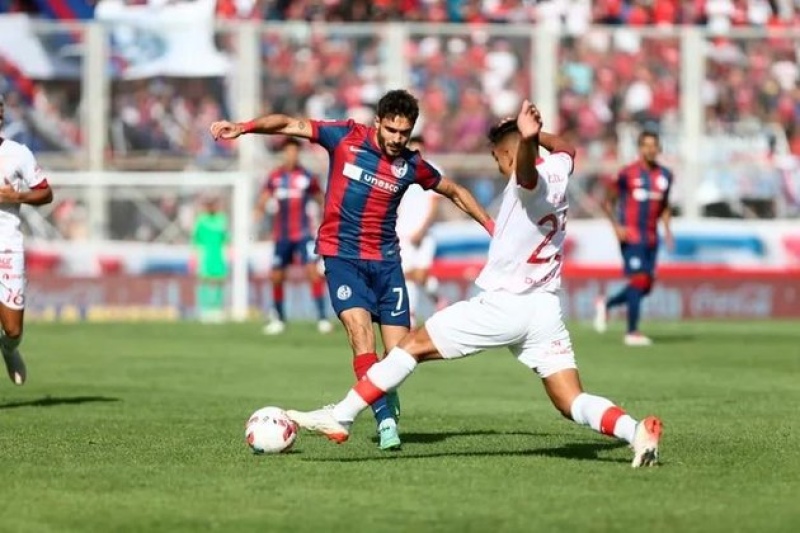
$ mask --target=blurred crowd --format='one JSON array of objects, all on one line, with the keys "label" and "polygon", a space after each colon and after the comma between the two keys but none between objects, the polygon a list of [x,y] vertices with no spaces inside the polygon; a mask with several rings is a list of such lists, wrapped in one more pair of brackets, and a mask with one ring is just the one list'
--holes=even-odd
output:
[{"label": "blurred crowd", "polygon": [[[576,216],[595,215],[596,201],[611,168],[630,154],[619,152],[625,138],[622,123],[660,131],[669,139],[679,131],[681,96],[681,39],[670,32],[639,34],[625,29],[644,26],[703,25],[711,31],[705,61],[705,80],[699,97],[706,110],[705,123],[708,131],[727,132],[731,125],[752,124],[770,132],[772,145],[800,157],[800,37],[726,38],[728,28],[800,26],[800,0],[463,0],[218,0],[218,18],[347,22],[396,20],[465,23],[463,32],[434,36],[414,26],[403,50],[388,50],[384,32],[363,27],[356,32],[314,24],[295,31],[264,30],[260,41],[262,112],[277,112],[335,119],[349,117],[368,121],[379,96],[397,81],[387,65],[387,57],[400,52],[411,69],[404,78],[421,100],[422,114],[419,126],[433,154],[478,153],[485,148],[484,134],[492,122],[515,111],[522,96],[533,92],[537,73],[532,69],[534,34],[497,32],[480,24],[487,22],[539,22],[564,32],[558,50],[557,104],[561,130],[581,148],[582,186],[574,203]],[[185,167],[208,168],[235,155],[235,144],[215,144],[205,132],[209,122],[234,115],[230,79],[220,78],[158,78],[113,81],[110,88],[111,113],[107,143],[109,160],[133,160],[125,168],[136,168],[138,158],[152,162],[173,159]],[[6,95],[6,134],[27,143],[37,152],[76,153],[80,148],[80,80],[31,80],[23,87],[0,74],[0,88]],[[489,198],[495,192],[489,183],[490,172],[462,173],[455,175],[465,180],[480,197]],[[235,55],[235,41],[224,29],[215,35],[219,50]],[[723,171],[711,181],[750,184],[758,179]],[[757,188],[779,195],[786,187],[770,176],[770,186]],[[19,8],[29,3],[0,0],[0,10]],[[170,4],[176,0],[127,1],[131,4]],[[593,24],[614,25],[616,32],[596,28]],[[0,56],[0,73],[6,72]],[[720,152],[720,160],[731,154]]]}]

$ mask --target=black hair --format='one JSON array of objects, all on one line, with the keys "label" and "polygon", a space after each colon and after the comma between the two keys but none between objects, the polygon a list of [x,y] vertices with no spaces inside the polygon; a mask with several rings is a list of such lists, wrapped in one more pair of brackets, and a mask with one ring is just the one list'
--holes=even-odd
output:
[{"label": "black hair", "polygon": [[392,90],[382,96],[377,105],[376,115],[380,119],[399,116],[406,118],[415,124],[419,116],[419,107],[417,99],[406,90]]},{"label": "black hair", "polygon": [[639,146],[643,143],[645,139],[650,138],[654,139],[658,145],[660,143],[660,139],[659,134],[653,131],[648,130],[644,130],[638,135],[637,144]]},{"label": "black hair", "polygon": [[515,118],[505,118],[499,122],[489,130],[488,135],[489,142],[494,145],[499,143],[503,138],[512,133],[518,133],[519,131],[517,126],[517,122]]}]

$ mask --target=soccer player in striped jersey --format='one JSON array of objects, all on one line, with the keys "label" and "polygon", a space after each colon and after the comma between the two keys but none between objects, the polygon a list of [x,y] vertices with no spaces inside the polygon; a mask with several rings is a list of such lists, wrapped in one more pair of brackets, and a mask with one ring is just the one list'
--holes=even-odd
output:
[{"label": "soccer player in striped jersey", "polygon": [[330,333],[332,326],[326,317],[323,280],[318,268],[319,258],[315,252],[312,219],[308,209],[313,202],[323,206],[323,196],[318,177],[299,163],[300,141],[290,136],[282,143],[283,163],[269,174],[263,186],[258,202],[258,210],[262,215],[270,205],[274,205],[273,222],[273,234],[274,250],[271,274],[274,318],[265,325],[264,333],[268,335],[280,334],[285,330],[284,289],[285,271],[295,260],[305,267],[317,313],[319,333]]},{"label": "soccer player in striped jersey", "polygon": [[639,331],[641,301],[651,291],[654,281],[657,254],[659,245],[658,222],[663,224],[665,243],[669,249],[673,246],[669,197],[673,182],[673,173],[657,161],[660,150],[660,142],[657,133],[644,131],[638,137],[639,159],[621,170],[616,180],[608,190],[603,208],[613,227],[616,236],[619,241],[623,260],[623,268],[628,282],[619,292],[606,300],[599,300],[596,305],[594,326],[599,333],[605,332],[607,325],[607,311],[623,304],[627,306],[627,331],[623,342],[630,346],[648,346],[653,342]]},{"label": "soccer player in striped jersey", "polygon": [[[431,189],[448,198],[491,232],[493,220],[465,188],[444,177],[417,152],[406,148],[419,113],[418,100],[405,90],[392,90],[378,101],[374,124],[369,126],[352,121],[317,121],[272,114],[245,123],[215,122],[210,129],[215,138],[234,139],[245,133],[280,134],[309,139],[327,150],[330,158],[329,173],[321,226],[317,238],[317,253],[323,257],[327,282],[333,307],[344,326],[353,352],[353,368],[357,379],[361,379],[378,360],[373,323],[379,323],[384,350],[389,353],[409,330],[410,322],[407,291],[401,266],[399,242],[396,227],[398,205],[408,187],[416,183],[424,189]],[[381,398],[372,405],[377,422],[381,449],[388,450],[398,449],[401,445],[396,420],[399,409],[395,396]]]}]

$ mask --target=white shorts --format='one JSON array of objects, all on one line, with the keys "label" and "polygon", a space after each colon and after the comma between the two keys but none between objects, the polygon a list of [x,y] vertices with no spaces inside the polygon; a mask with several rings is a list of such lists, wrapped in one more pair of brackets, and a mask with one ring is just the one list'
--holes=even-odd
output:
[{"label": "white shorts", "polygon": [[414,246],[409,240],[403,239],[400,240],[400,248],[401,260],[403,272],[407,272],[420,269],[427,270],[431,267],[435,255],[436,243],[432,237],[426,236],[418,246]]},{"label": "white shorts", "polygon": [[482,293],[468,300],[459,302],[436,313],[425,324],[430,337],[440,354],[447,359],[461,358],[492,348],[507,347],[521,363],[536,371],[540,377],[545,378],[563,370],[577,368],[569,334],[563,322],[559,296],[552,293],[529,293],[521,295],[500,291]]},{"label": "white shorts", "polygon": [[24,253],[20,252],[4,252],[0,254],[0,303],[9,309],[21,310],[25,308],[25,289],[26,285],[25,266],[25,260]]}]

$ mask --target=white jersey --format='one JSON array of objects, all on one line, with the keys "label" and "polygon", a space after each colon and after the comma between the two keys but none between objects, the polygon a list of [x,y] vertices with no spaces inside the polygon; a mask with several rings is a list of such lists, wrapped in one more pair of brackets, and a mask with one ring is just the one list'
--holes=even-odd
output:
[{"label": "white jersey", "polygon": [[405,191],[398,209],[396,228],[397,233],[400,240],[408,239],[421,229],[435,205],[436,197],[438,193],[432,190],[425,190],[417,184],[413,184]]},{"label": "white jersey", "polygon": [[[36,162],[33,154],[26,146],[9,139],[3,139],[0,143],[0,177],[3,181],[0,186],[10,186],[17,191],[23,191],[41,186],[46,183],[46,179]],[[23,237],[20,228],[20,204],[0,203],[0,251],[23,252]]]},{"label": "white jersey", "polygon": [[539,177],[535,189],[529,190],[518,185],[516,175],[512,175],[504,192],[488,254],[487,262],[476,281],[477,285],[485,291],[503,290],[517,294],[528,292],[554,292],[560,288],[568,205],[567,190],[568,178],[573,169],[573,160],[567,153],[559,152],[548,155],[537,163]]}]

